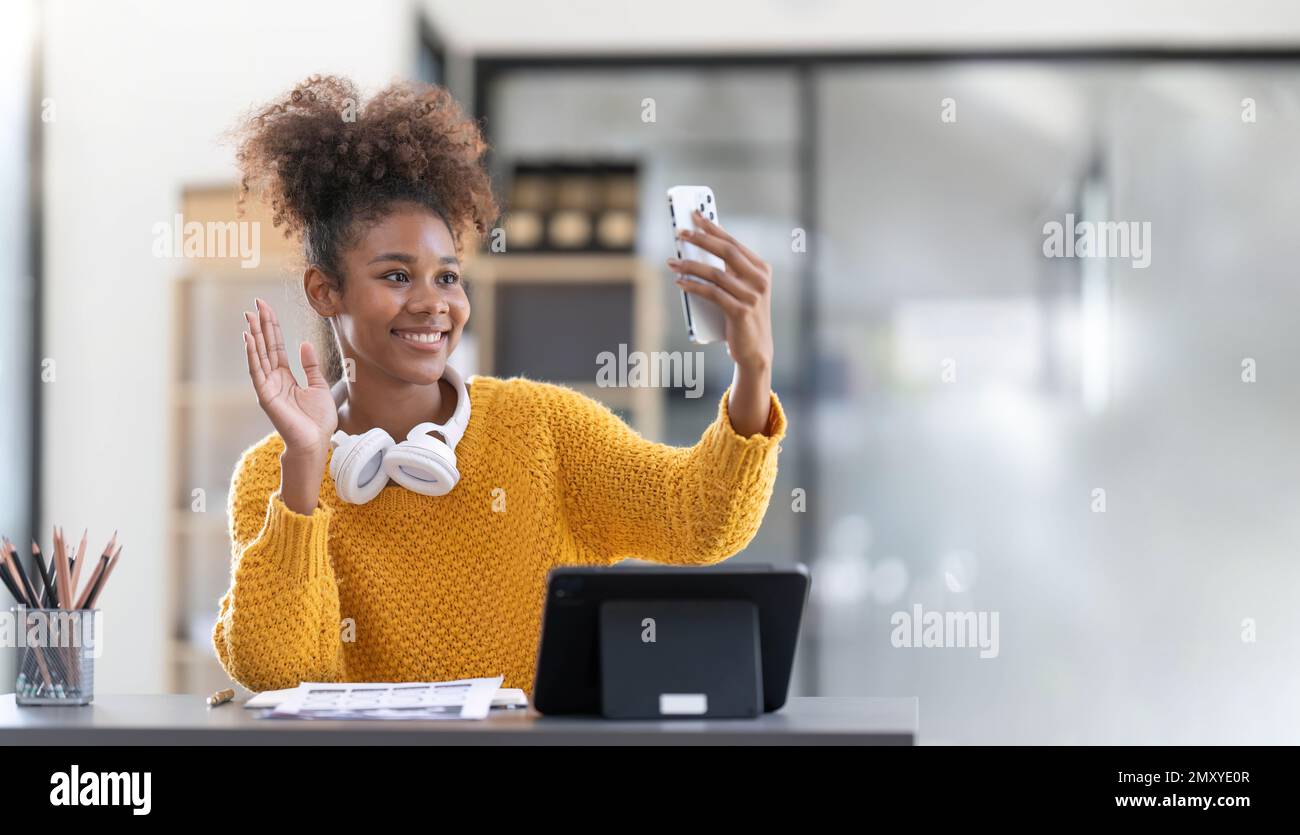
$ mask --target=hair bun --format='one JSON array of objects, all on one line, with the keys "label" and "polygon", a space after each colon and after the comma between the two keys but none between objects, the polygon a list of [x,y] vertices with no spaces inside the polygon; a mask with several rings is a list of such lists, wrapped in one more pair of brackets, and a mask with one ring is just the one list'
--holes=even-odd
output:
[{"label": "hair bun", "polygon": [[[464,236],[483,232],[496,220],[499,211],[483,161],[487,146],[475,121],[467,116],[445,87],[414,82],[396,82],[364,101],[353,81],[333,75],[313,75],[273,102],[253,112],[237,130],[237,158],[241,172],[240,205],[251,194],[271,204],[275,227],[284,226],[286,237],[316,228],[337,229],[382,212],[393,201],[408,200],[423,204],[444,217],[459,250]],[[307,240],[309,251],[327,243]]]}]

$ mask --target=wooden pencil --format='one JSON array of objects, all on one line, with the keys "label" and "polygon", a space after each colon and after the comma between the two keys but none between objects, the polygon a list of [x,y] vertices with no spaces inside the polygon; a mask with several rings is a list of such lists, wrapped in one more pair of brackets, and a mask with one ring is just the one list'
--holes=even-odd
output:
[{"label": "wooden pencil", "polygon": [[96,566],[88,577],[86,584],[82,591],[73,608],[78,609],[83,609],[92,592],[99,580],[100,576],[104,571],[111,559],[110,553],[106,550],[102,555]]},{"label": "wooden pencil", "polygon": [[33,540],[32,545],[32,560],[37,567],[37,571],[41,577],[44,588],[39,605],[42,609],[57,604],[54,600],[57,593],[53,571],[53,561],[47,566],[37,545]]},{"label": "wooden pencil", "polygon": [[15,583],[22,593],[23,604],[29,608],[35,608],[39,607],[39,601],[35,599],[35,591],[29,579],[16,558],[15,553],[6,545],[2,556]]},{"label": "wooden pencil", "polygon": [[24,596],[15,584],[15,580],[11,577],[6,560],[0,556],[0,580],[9,591],[16,602],[23,604]]},{"label": "wooden pencil", "polygon": [[70,594],[71,598],[75,599],[77,595],[77,589],[79,577],[82,570],[83,560],[87,544],[88,528],[84,532],[77,549],[72,567]]},{"label": "wooden pencil", "polygon": [[53,542],[53,554],[56,565],[56,575],[58,591],[59,605],[66,606],[71,597],[69,586],[69,570],[61,536],[58,527],[54,525],[52,534]]},{"label": "wooden pencil", "polygon": [[[83,604],[93,590],[93,583],[97,581],[97,577],[88,577],[82,593],[77,598],[78,604],[76,608],[83,608]],[[113,535],[106,547],[102,553],[100,563],[106,562],[115,552],[115,547],[117,544],[118,530],[115,530]],[[104,566],[97,564],[95,569],[101,573]]]},{"label": "wooden pencil", "polygon": [[86,604],[86,608],[93,609],[100,594],[106,585],[111,574],[119,560],[122,546],[118,545],[115,553],[98,580],[96,586]]}]

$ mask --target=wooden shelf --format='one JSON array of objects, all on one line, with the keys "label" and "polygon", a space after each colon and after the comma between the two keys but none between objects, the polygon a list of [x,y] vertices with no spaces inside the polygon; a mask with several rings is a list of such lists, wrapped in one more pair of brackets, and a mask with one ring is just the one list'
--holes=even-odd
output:
[{"label": "wooden shelf", "polygon": [[467,266],[466,272],[471,281],[490,282],[571,282],[587,284],[595,282],[627,283],[645,280],[646,263],[634,255],[591,253],[564,254],[558,253],[521,254],[480,255]]},{"label": "wooden shelf", "polygon": [[173,529],[177,532],[192,536],[213,535],[220,534],[224,536],[229,528],[227,518],[223,507],[220,513],[199,513],[180,508],[174,510],[171,519]]},{"label": "wooden shelf", "polygon": [[250,383],[218,383],[208,384],[197,382],[181,382],[173,384],[174,395],[179,405],[183,407],[210,406],[259,408],[255,392]]}]

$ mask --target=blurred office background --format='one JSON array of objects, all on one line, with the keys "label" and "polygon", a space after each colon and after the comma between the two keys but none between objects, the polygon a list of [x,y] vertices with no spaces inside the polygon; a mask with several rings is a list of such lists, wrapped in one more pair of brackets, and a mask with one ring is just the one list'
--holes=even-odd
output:
[{"label": "blurred office background", "polygon": [[[1300,742],[1300,617],[1289,589],[1300,587],[1300,351],[1297,216],[1300,186],[1300,11],[1280,2],[1039,4],[789,2],[488,4],[425,1],[207,4],[36,2],[7,3],[0,112],[0,391],[0,438],[10,476],[0,483],[0,532],[48,546],[50,524],[90,528],[92,548],[120,529],[124,563],[105,599],[109,647],[97,675],[101,692],[198,691],[224,685],[207,637],[229,574],[224,497],[238,452],[271,431],[249,391],[237,334],[254,293],[277,303],[291,340],[308,331],[288,246],[264,230],[260,269],[153,257],[154,224],[222,215],[235,179],[232,150],[218,140],[243,112],[314,72],[340,72],[371,90],[398,76],[442,82],[484,121],[508,225],[543,231],[529,250],[476,259],[484,301],[456,363],[481,373],[524,373],[570,383],[606,399],[650,438],[686,446],[699,438],[731,376],[724,348],[706,347],[705,397],[594,389],[595,353],[623,341],[646,350],[688,351],[677,294],[662,263],[671,246],[663,190],[682,182],[712,185],[726,226],[774,265],[775,386],[791,418],[775,494],[759,535],[737,562],[807,563],[815,581],[791,689],[794,695],[918,695],[922,742]],[[1078,218],[1150,222],[1150,261],[1044,258],[1043,225]],[[982,660],[977,649],[895,648],[891,615],[922,610],[998,612],[999,654]],[[574,310],[573,301],[608,324],[585,351],[534,356],[520,349],[530,309]],[[547,224],[565,212],[579,219],[553,240]]]}]

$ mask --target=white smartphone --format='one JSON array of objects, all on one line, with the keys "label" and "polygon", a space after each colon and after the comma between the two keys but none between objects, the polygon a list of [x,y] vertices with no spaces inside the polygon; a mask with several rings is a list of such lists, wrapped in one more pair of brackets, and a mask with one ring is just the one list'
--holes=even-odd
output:
[{"label": "white smartphone", "polygon": [[[718,256],[693,244],[676,238],[677,229],[695,230],[691,212],[697,208],[705,218],[720,224],[716,199],[712,189],[706,186],[679,185],[668,189],[667,194],[673,226],[676,257],[681,260],[694,260],[719,269],[725,269],[725,262]],[[684,315],[689,338],[693,343],[704,344],[725,340],[725,313],[711,301],[681,291]],[[706,281],[699,277],[683,274],[685,280]]]}]

